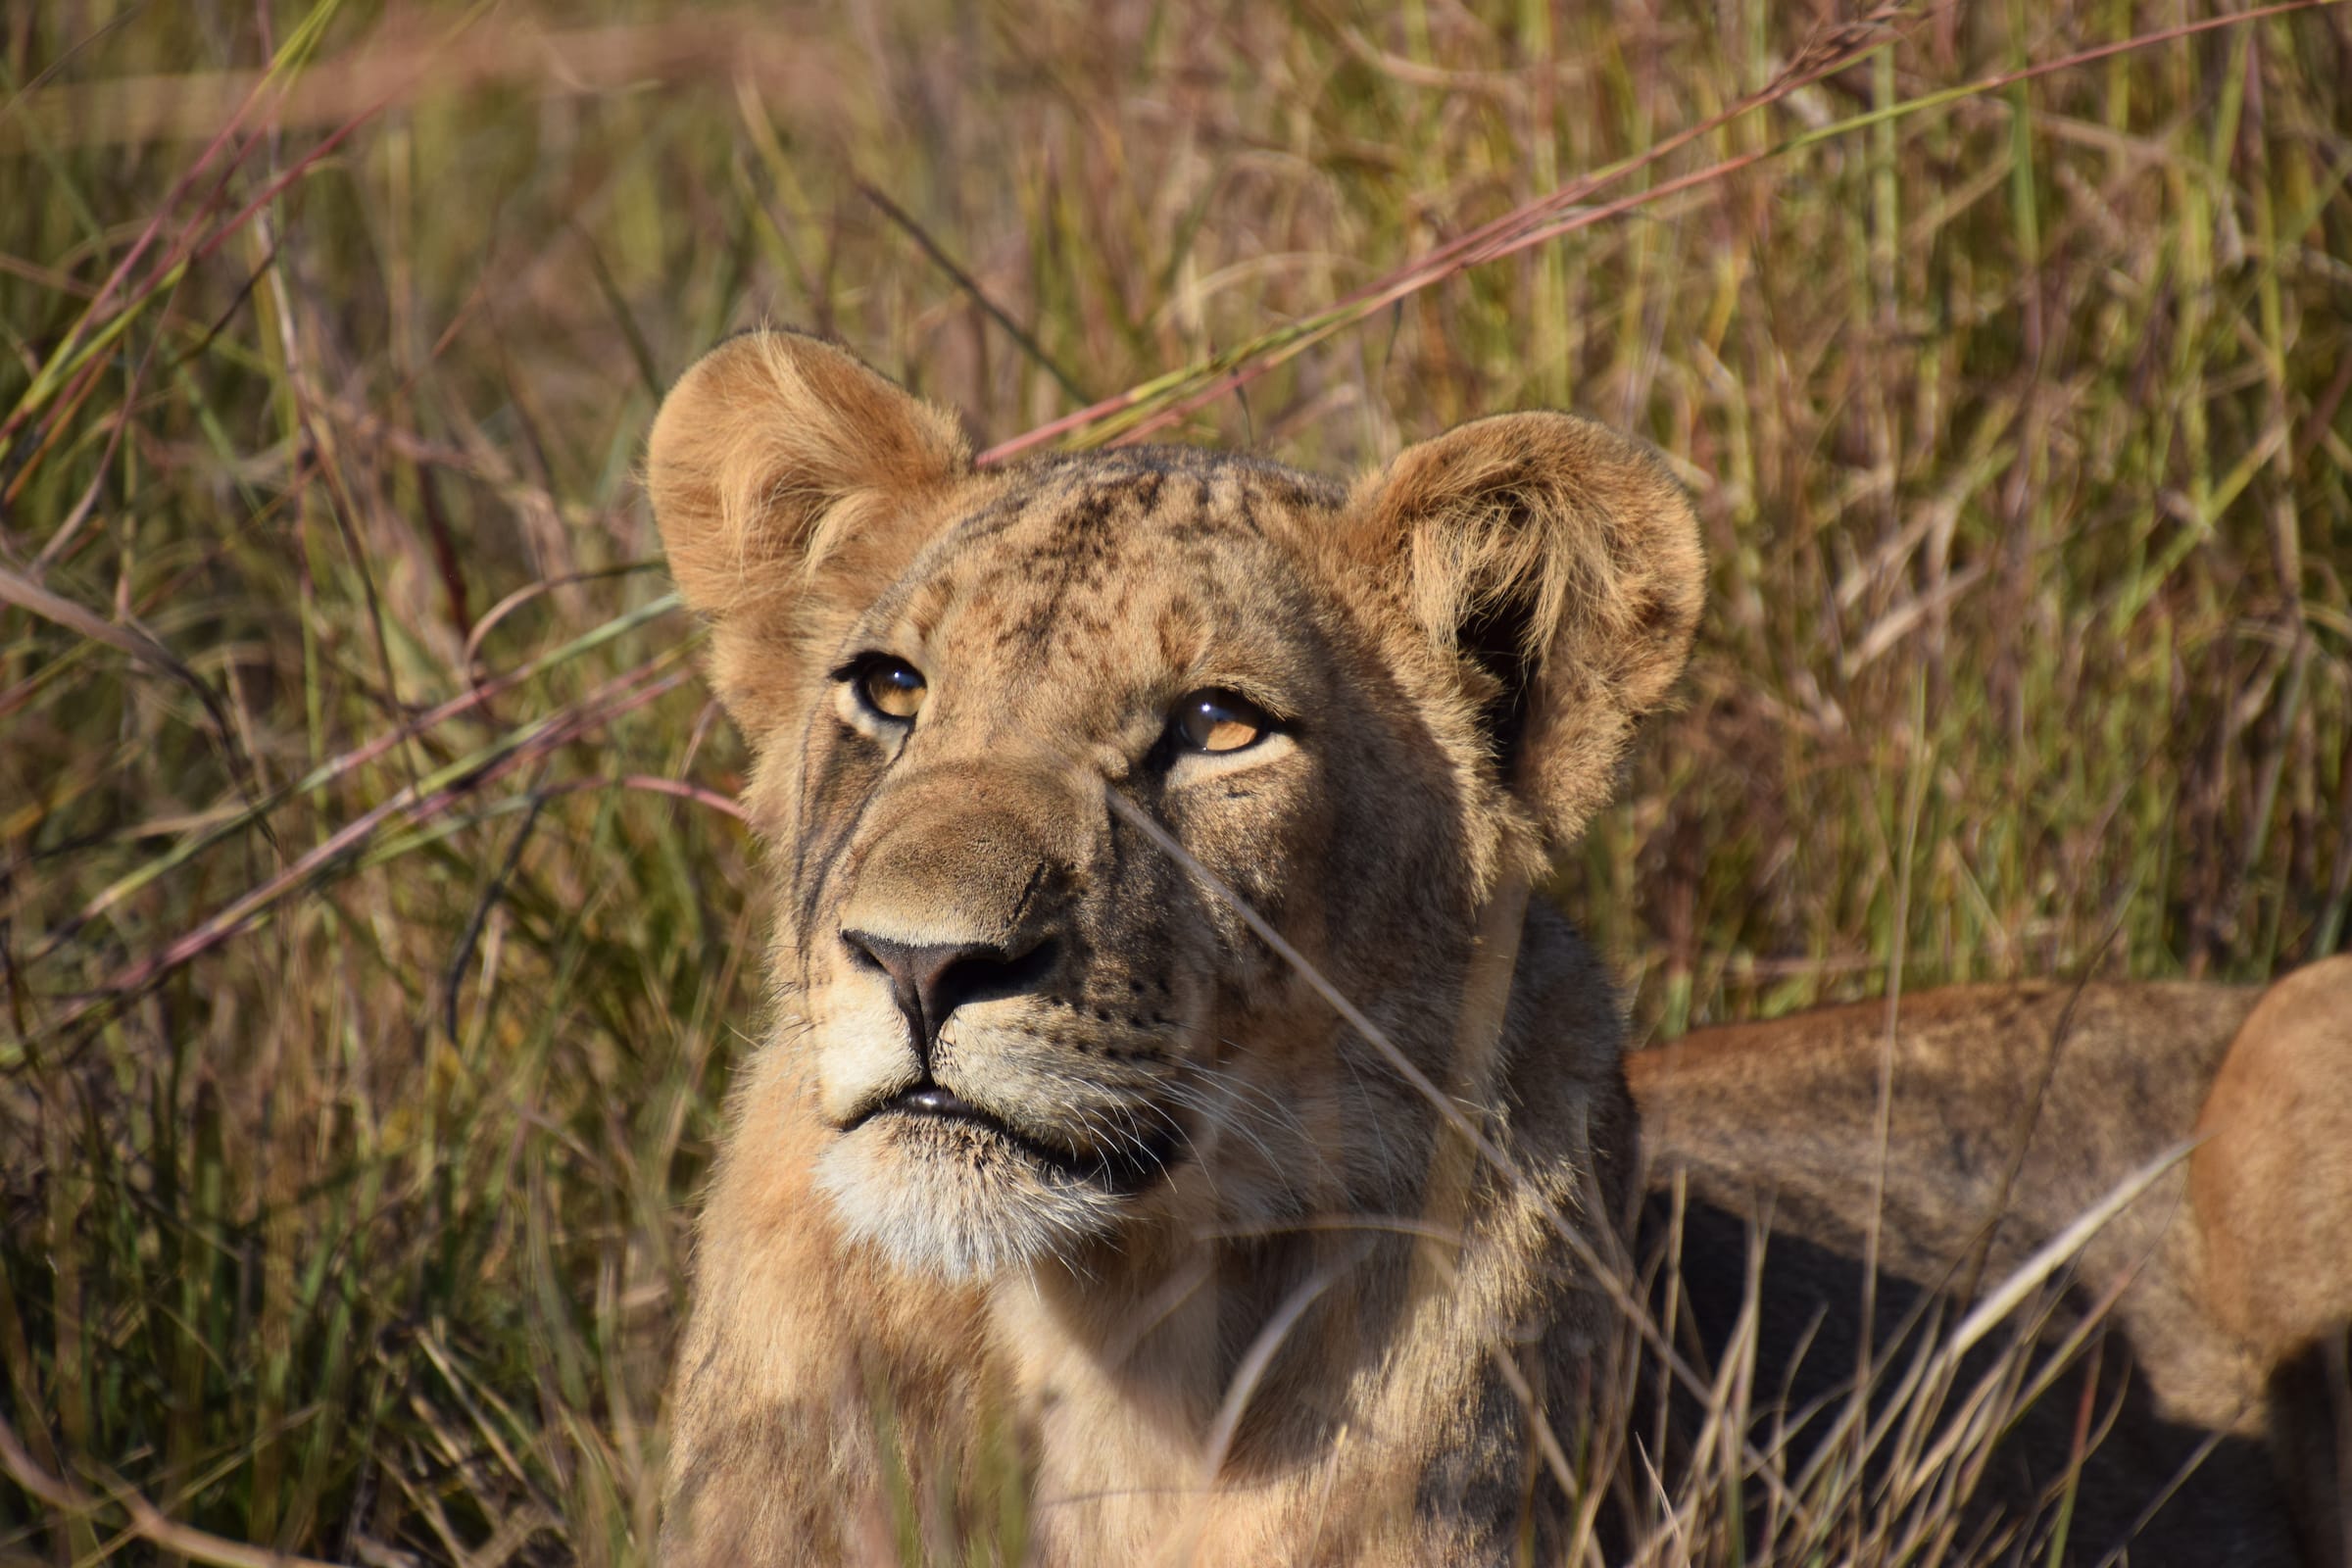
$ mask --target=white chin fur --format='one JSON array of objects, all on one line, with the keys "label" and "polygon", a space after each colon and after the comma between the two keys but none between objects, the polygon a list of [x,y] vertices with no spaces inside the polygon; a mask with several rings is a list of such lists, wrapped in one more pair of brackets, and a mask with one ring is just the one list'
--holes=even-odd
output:
[{"label": "white chin fur", "polygon": [[971,1152],[914,1147],[889,1127],[868,1124],[841,1137],[818,1158],[813,1175],[853,1242],[878,1249],[899,1270],[956,1281],[979,1279],[1030,1265],[1108,1233],[1114,1223],[1118,1200],[1087,1183],[1045,1170],[997,1144],[976,1159]]}]

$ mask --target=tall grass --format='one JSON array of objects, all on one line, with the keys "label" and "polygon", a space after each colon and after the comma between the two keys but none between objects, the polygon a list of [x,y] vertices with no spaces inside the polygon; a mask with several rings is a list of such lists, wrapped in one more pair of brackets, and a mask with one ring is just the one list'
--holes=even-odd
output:
[{"label": "tall grass", "polygon": [[[46,0],[0,27],[0,1389],[45,1497],[0,1481],[0,1561],[88,1562],[125,1549],[126,1492],[211,1537],[351,1562],[643,1561],[650,1547],[687,1214],[737,1039],[756,1020],[760,864],[727,808],[742,753],[689,676],[695,632],[667,599],[632,465],[662,383],[729,328],[772,318],[836,334],[998,443],[1141,386],[1079,440],[1142,426],[1345,470],[1470,415],[1545,402],[1648,435],[1694,485],[1714,565],[1712,608],[1692,681],[1557,890],[1619,962],[1652,1033],[1884,987],[2056,971],[2252,977],[2346,944],[2352,880],[2352,11],[2328,5],[2172,37],[2045,74],[2030,68],[2201,20],[2173,6],[1984,4],[1839,18],[1749,0],[1644,8],[1032,3],[683,11],[270,0],[240,8]],[[1562,188],[1551,238],[1472,265],[1450,249]],[[138,1556],[220,1549],[149,1528]],[[1434,254],[1426,287],[1380,286]]]}]

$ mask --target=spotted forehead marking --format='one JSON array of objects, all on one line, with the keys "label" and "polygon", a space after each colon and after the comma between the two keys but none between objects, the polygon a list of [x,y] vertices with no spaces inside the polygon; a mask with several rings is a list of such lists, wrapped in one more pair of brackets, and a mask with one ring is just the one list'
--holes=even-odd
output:
[{"label": "spotted forehead marking", "polygon": [[[952,552],[939,572],[915,592],[913,609],[928,627],[952,615],[969,635],[992,640],[1002,653],[1032,665],[1057,649],[1101,645],[1123,635],[1154,635],[1163,651],[1171,647],[1170,615],[1180,610],[1188,620],[1220,607],[1215,559],[1238,541],[1265,539],[1269,510],[1307,511],[1336,505],[1337,489],[1267,464],[1187,449],[1145,449],[1052,463],[954,531]],[[1137,593],[1153,582],[1165,593],[1171,581],[1183,583],[1173,604],[1139,604]],[[1145,611],[1156,612],[1149,624],[1135,618]]]}]

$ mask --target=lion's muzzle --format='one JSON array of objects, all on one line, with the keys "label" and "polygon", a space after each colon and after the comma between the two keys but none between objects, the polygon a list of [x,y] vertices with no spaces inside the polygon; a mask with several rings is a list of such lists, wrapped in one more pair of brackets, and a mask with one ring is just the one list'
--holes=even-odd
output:
[{"label": "lion's muzzle", "polygon": [[821,1107],[839,1134],[819,1179],[850,1227],[912,1265],[953,1273],[984,1272],[1106,1232],[1129,1202],[1157,1182],[1190,1141],[1172,1087],[1185,1070],[1178,1042],[1200,1031],[1168,990],[1114,965],[1117,952],[1134,946],[1105,925],[1113,910],[1139,907],[1118,894],[1099,781],[969,755],[918,760],[880,794],[834,867],[807,941],[808,1005]]}]

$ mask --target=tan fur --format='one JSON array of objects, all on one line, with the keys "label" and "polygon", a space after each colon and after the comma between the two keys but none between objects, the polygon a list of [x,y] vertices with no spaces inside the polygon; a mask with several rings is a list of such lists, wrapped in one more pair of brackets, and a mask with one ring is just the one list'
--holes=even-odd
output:
[{"label": "tan fur", "polygon": [[[1687,656],[1704,577],[1690,508],[1654,457],[1593,425],[1553,414],[1483,419],[1412,449],[1348,491],[1250,459],[1156,448],[976,471],[954,425],[830,345],[772,331],[732,340],[686,373],[657,417],[647,476],[677,582],[713,627],[712,678],[756,755],[746,801],[773,855],[772,1022],[740,1076],[699,1233],[694,1310],[678,1364],[662,1560],[686,1565],[891,1560],[909,1527],[947,1556],[965,1532],[1025,1518],[1031,1561],[1092,1563],[1498,1563],[1560,1542],[1576,1505],[1554,1469],[1583,1462],[1623,1322],[1591,1263],[1614,1250],[1635,1144],[1616,998],[1598,961],[1526,885],[1605,801],[1634,727],[1667,695]],[[1906,1004],[1886,1204],[1890,1268],[1998,1270],[2063,1225],[2145,1151],[2186,1131],[2251,997],[2221,990],[1950,992]],[[1744,1203],[1769,1174],[1784,1222],[1852,1251],[1884,1014],[1866,1007],[1635,1058],[1659,1158]],[[2177,1181],[2093,1244],[2086,1273],[2142,1276],[2125,1310],[2167,1410],[2214,1427],[2236,1425],[2270,1352],[2248,1314],[2218,1334],[2207,1250],[2180,1224]],[[2208,1115],[2255,1128],[2331,1041],[2323,1000],[2282,1055],[2242,1039]],[[1174,747],[1171,708],[1199,690],[1236,691],[1273,718],[1265,739],[1230,756]],[[2197,1189],[2283,1227],[2259,1132],[2218,1136]],[[1359,1032],[1258,938],[1212,881],[1236,893],[1370,1018]],[[875,659],[903,660],[924,683],[911,722],[881,716],[856,697]],[[1484,1143],[1475,1152],[1390,1063],[1390,1048],[1450,1096]],[[1175,837],[1180,864],[1110,808],[1114,796]],[[2342,1303],[2328,1276],[2296,1323]]]},{"label": "tan fur", "polygon": [[[1513,895],[1605,797],[1628,737],[1682,668],[1699,607],[1701,564],[1690,507],[1654,458],[1597,427],[1553,414],[1485,419],[1412,451],[1348,491],[1252,460],[1160,448],[975,473],[946,422],[828,345],[769,332],[731,341],[689,371],[661,410],[649,450],[649,485],[678,583],[714,624],[713,679],[757,754],[746,802],[775,849],[774,1024],[743,1075],[702,1223],[693,1319],[679,1363],[664,1558],[699,1563],[835,1561],[891,1540],[893,1476],[943,1534],[989,1516],[987,1432],[1009,1433],[1044,1562],[1487,1562],[1558,1535],[1573,1506],[1535,1455],[1573,1453],[1616,1323],[1586,1257],[1608,1248],[1631,1141],[1616,999],[1600,967],[1555,913]],[[1106,790],[1164,824],[1199,867],[1266,915],[1422,1072],[1446,1085],[1517,1175],[1499,1177],[1197,876],[1109,811]],[[1169,750],[1170,707],[1199,689],[1238,691],[1279,721],[1259,745],[1228,757]],[[1492,1039],[1459,1038],[1482,910],[1497,907],[1506,945]],[[857,703],[858,660],[887,654],[922,671],[925,705],[906,727]],[[942,1025],[873,954],[973,953]],[[910,1113],[943,1091],[997,1124]]]},{"label": "tan fur", "polygon": [[2245,1021],[2199,1114],[2200,1145],[2189,1162],[2188,1192],[2202,1251],[2197,1280],[2201,1303],[2264,1372],[2264,1426],[2310,1562],[2339,1568],[2352,1561],[2352,956],[2340,956],[2291,974],[2269,990]]},{"label": "tan fur", "polygon": [[2200,1233],[2208,1238],[2202,1272],[2203,1296],[2218,1321],[2268,1358],[2281,1357],[2342,1324],[2352,1294],[2352,955],[2309,966],[2273,986],[2250,1014],[2204,1103],[2196,1130],[2205,1139],[2190,1162],[2189,1189]]}]

